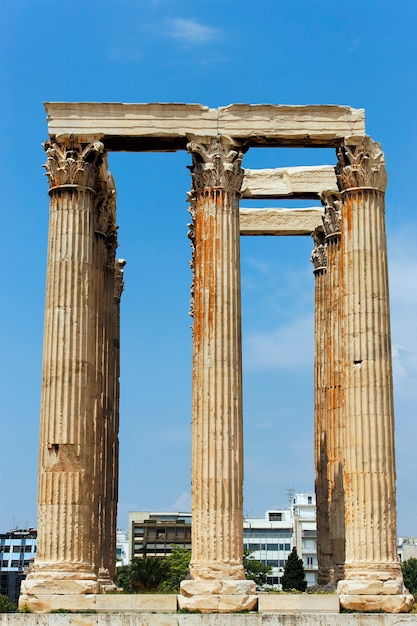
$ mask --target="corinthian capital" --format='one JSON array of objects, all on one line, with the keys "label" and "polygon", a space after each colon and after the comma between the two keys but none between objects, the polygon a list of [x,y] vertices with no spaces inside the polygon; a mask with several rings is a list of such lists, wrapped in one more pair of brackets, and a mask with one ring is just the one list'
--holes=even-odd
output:
[{"label": "corinthian capital", "polygon": [[74,185],[95,190],[98,173],[98,168],[101,162],[104,151],[104,147],[102,143],[98,141],[86,145],[78,142],[74,139],[70,138],[58,143],[55,143],[49,140],[43,144],[47,157],[45,168],[51,189],[67,185]]},{"label": "corinthian capital", "polygon": [[312,252],[311,261],[314,267],[314,273],[326,270],[327,266],[327,251],[325,243],[325,234],[324,230],[322,226],[318,226],[313,232],[312,235],[314,242],[315,246]]},{"label": "corinthian capital", "polygon": [[341,203],[339,194],[331,191],[323,191],[319,196],[324,207],[323,226],[326,237],[338,237],[341,233]]},{"label": "corinthian capital", "polygon": [[380,144],[375,142],[368,136],[358,137],[347,138],[344,145],[338,148],[337,153],[338,159],[338,163],[336,167],[336,174],[339,188],[342,193],[348,189],[363,188],[369,188],[384,192],[387,184],[387,175],[384,156]]},{"label": "corinthian capital", "polygon": [[196,141],[192,141],[187,144],[187,150],[192,154],[193,165],[190,167],[194,190],[209,188],[221,188],[240,193],[244,172],[241,166],[243,156],[243,152],[237,148],[231,139],[218,136],[213,138],[209,139],[207,143],[201,143]]}]

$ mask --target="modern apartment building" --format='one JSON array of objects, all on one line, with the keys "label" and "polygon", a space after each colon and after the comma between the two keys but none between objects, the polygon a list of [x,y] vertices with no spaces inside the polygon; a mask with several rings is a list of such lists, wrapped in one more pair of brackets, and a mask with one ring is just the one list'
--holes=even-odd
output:
[{"label": "modern apartment building", "polygon": [[267,511],[264,518],[245,518],[243,531],[244,539],[244,548],[252,552],[252,557],[273,568],[268,580],[267,584],[280,589],[281,580],[286,562],[291,551],[295,545],[299,556],[303,560],[307,583],[308,587],[315,586],[317,579],[316,515],[315,494],[292,494],[288,509],[275,509]]},{"label": "modern apartment building", "polygon": [[0,533],[0,594],[7,595],[13,602],[17,602],[20,591],[20,585],[22,580],[25,576],[30,563],[36,557],[36,543],[37,531],[31,528],[29,529],[17,529],[4,533]]},{"label": "modern apartment building", "polygon": [[129,561],[129,533],[125,530],[117,529],[116,534],[116,567],[128,565]]},{"label": "modern apartment building", "polygon": [[[292,494],[288,509],[274,509],[266,512],[264,518],[245,518],[243,525],[244,548],[252,552],[252,557],[272,567],[272,573],[268,580],[268,584],[280,590],[280,582],[288,556],[294,546],[303,562],[308,586],[315,586],[317,578],[316,519],[315,494]],[[178,545],[191,549],[191,513],[138,511],[129,513],[129,559],[140,558],[145,554],[149,556],[166,557],[172,550],[172,545]]]},{"label": "modern apartment building", "polygon": [[144,556],[165,557],[172,552],[172,545],[177,545],[191,550],[191,513],[171,512],[160,512],[140,511],[140,512],[129,512],[129,552],[130,560],[134,558],[140,558]]}]

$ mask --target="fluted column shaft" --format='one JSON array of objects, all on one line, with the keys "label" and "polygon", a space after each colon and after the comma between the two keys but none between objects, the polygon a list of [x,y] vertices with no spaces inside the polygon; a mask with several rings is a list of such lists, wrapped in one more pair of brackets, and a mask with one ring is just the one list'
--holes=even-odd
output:
[{"label": "fluted column shaft", "polygon": [[98,456],[99,464],[99,477],[101,481],[99,513],[99,583],[108,590],[115,587],[113,580],[115,576],[115,562],[116,558],[115,543],[116,536],[115,517],[117,510],[117,503],[113,495],[114,470],[113,447],[118,435],[118,429],[115,425],[117,421],[114,412],[114,379],[115,375],[114,350],[114,317],[116,313],[114,305],[115,259],[117,240],[115,189],[113,178],[109,172],[103,172],[101,190],[97,205],[97,215],[96,242],[99,276],[97,281],[101,288],[97,292],[97,359],[100,364],[99,371],[101,422]]},{"label": "fluted column shaft", "polygon": [[328,487],[327,466],[328,462],[327,441],[326,395],[325,361],[326,347],[326,320],[327,290],[327,255],[324,232],[322,227],[317,227],[313,233],[315,246],[312,255],[312,262],[314,266],[315,284],[314,309],[314,341],[315,345],[314,368],[314,438],[315,478],[317,521],[317,532],[318,584],[327,584],[332,577],[332,561],[331,557],[328,502]]},{"label": "fluted column shaft", "polygon": [[102,159],[103,147],[99,142],[83,147],[72,142],[62,145],[46,144],[48,158],[46,167],[50,183],[50,219],[47,276],[40,443],[39,478],[39,509],[36,569],[76,571],[79,576],[83,571],[94,577],[96,545],[92,539],[96,534],[93,524],[98,520],[97,502],[98,480],[96,472],[97,436],[98,423],[97,419],[96,290],[96,272],[94,250],[95,212],[99,163]]},{"label": "fluted column shaft", "polygon": [[[345,423],[344,456],[345,541],[346,542],[345,579],[401,579],[396,548],[396,516],[393,399],[386,238],[384,220],[384,193],[387,180],[383,155],[379,145],[365,138],[354,144],[340,148],[337,175],[343,201],[341,242],[342,256],[341,286],[344,335],[344,344],[342,380],[343,386],[343,414]],[[394,586],[389,593],[395,593]]]},{"label": "fluted column shaft", "polygon": [[192,240],[194,248],[193,314],[194,322],[192,401],[192,510],[193,518],[191,575],[193,579],[245,578],[242,564],[243,550],[243,455],[240,286],[240,265],[239,192],[244,173],[240,166],[242,155],[223,139],[217,138],[206,144],[190,143],[188,148],[193,157],[192,178]]},{"label": "fluted column shaft", "polygon": [[327,461],[329,528],[330,549],[332,562],[333,577],[335,581],[343,577],[343,570],[345,557],[344,518],[343,454],[344,430],[344,422],[342,416],[341,387],[341,358],[342,342],[340,317],[341,313],[340,282],[341,261],[340,246],[341,222],[340,201],[332,194],[327,193],[323,195],[325,207],[323,222],[326,235],[327,257],[327,296],[326,319],[326,355],[325,362],[327,434]]},{"label": "fluted column shaft", "polygon": [[116,557],[117,511],[118,495],[119,453],[119,441],[118,437],[119,429],[120,382],[120,305],[122,292],[124,288],[123,269],[126,263],[123,259],[115,259],[113,274],[113,314],[112,318],[113,328],[111,347],[110,353],[113,364],[111,369],[113,374],[109,378],[108,394],[112,401],[112,412],[109,427],[111,434],[108,450],[109,486],[108,518],[110,543],[108,562],[108,567],[111,578],[115,577]]}]

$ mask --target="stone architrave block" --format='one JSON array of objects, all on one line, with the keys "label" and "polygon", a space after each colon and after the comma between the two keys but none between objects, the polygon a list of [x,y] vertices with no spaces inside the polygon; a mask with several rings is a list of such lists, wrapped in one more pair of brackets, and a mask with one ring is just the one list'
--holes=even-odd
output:
[{"label": "stone architrave block", "polygon": [[283,235],[311,235],[315,228],[322,224],[323,209],[315,207],[303,209],[240,209],[240,235],[272,235],[276,236]]}]

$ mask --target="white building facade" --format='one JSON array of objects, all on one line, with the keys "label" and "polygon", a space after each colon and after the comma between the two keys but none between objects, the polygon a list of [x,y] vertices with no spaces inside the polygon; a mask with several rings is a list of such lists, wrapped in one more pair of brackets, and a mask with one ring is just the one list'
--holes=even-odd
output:
[{"label": "white building facade", "polygon": [[271,567],[272,572],[268,579],[267,584],[281,590],[281,579],[284,572],[285,564],[292,549],[296,547],[298,555],[303,561],[308,587],[316,586],[317,582],[317,562],[316,503],[314,494],[297,493],[291,497],[288,509],[275,509],[267,511],[264,518],[245,518],[243,531],[244,539],[244,548],[252,553],[252,557]]},{"label": "white building facade", "polygon": [[[275,509],[267,511],[264,518],[245,518],[243,525],[244,549],[249,550],[252,557],[273,568],[268,580],[268,585],[281,590],[281,579],[287,559],[293,547],[296,546],[299,557],[303,559],[308,587],[315,586],[317,579],[316,519],[316,504],[315,495],[310,493],[298,493],[291,496],[288,509]],[[191,549],[191,513],[138,511],[129,513],[129,559],[140,558],[145,554],[149,556],[166,557],[172,550],[172,544]]]}]

